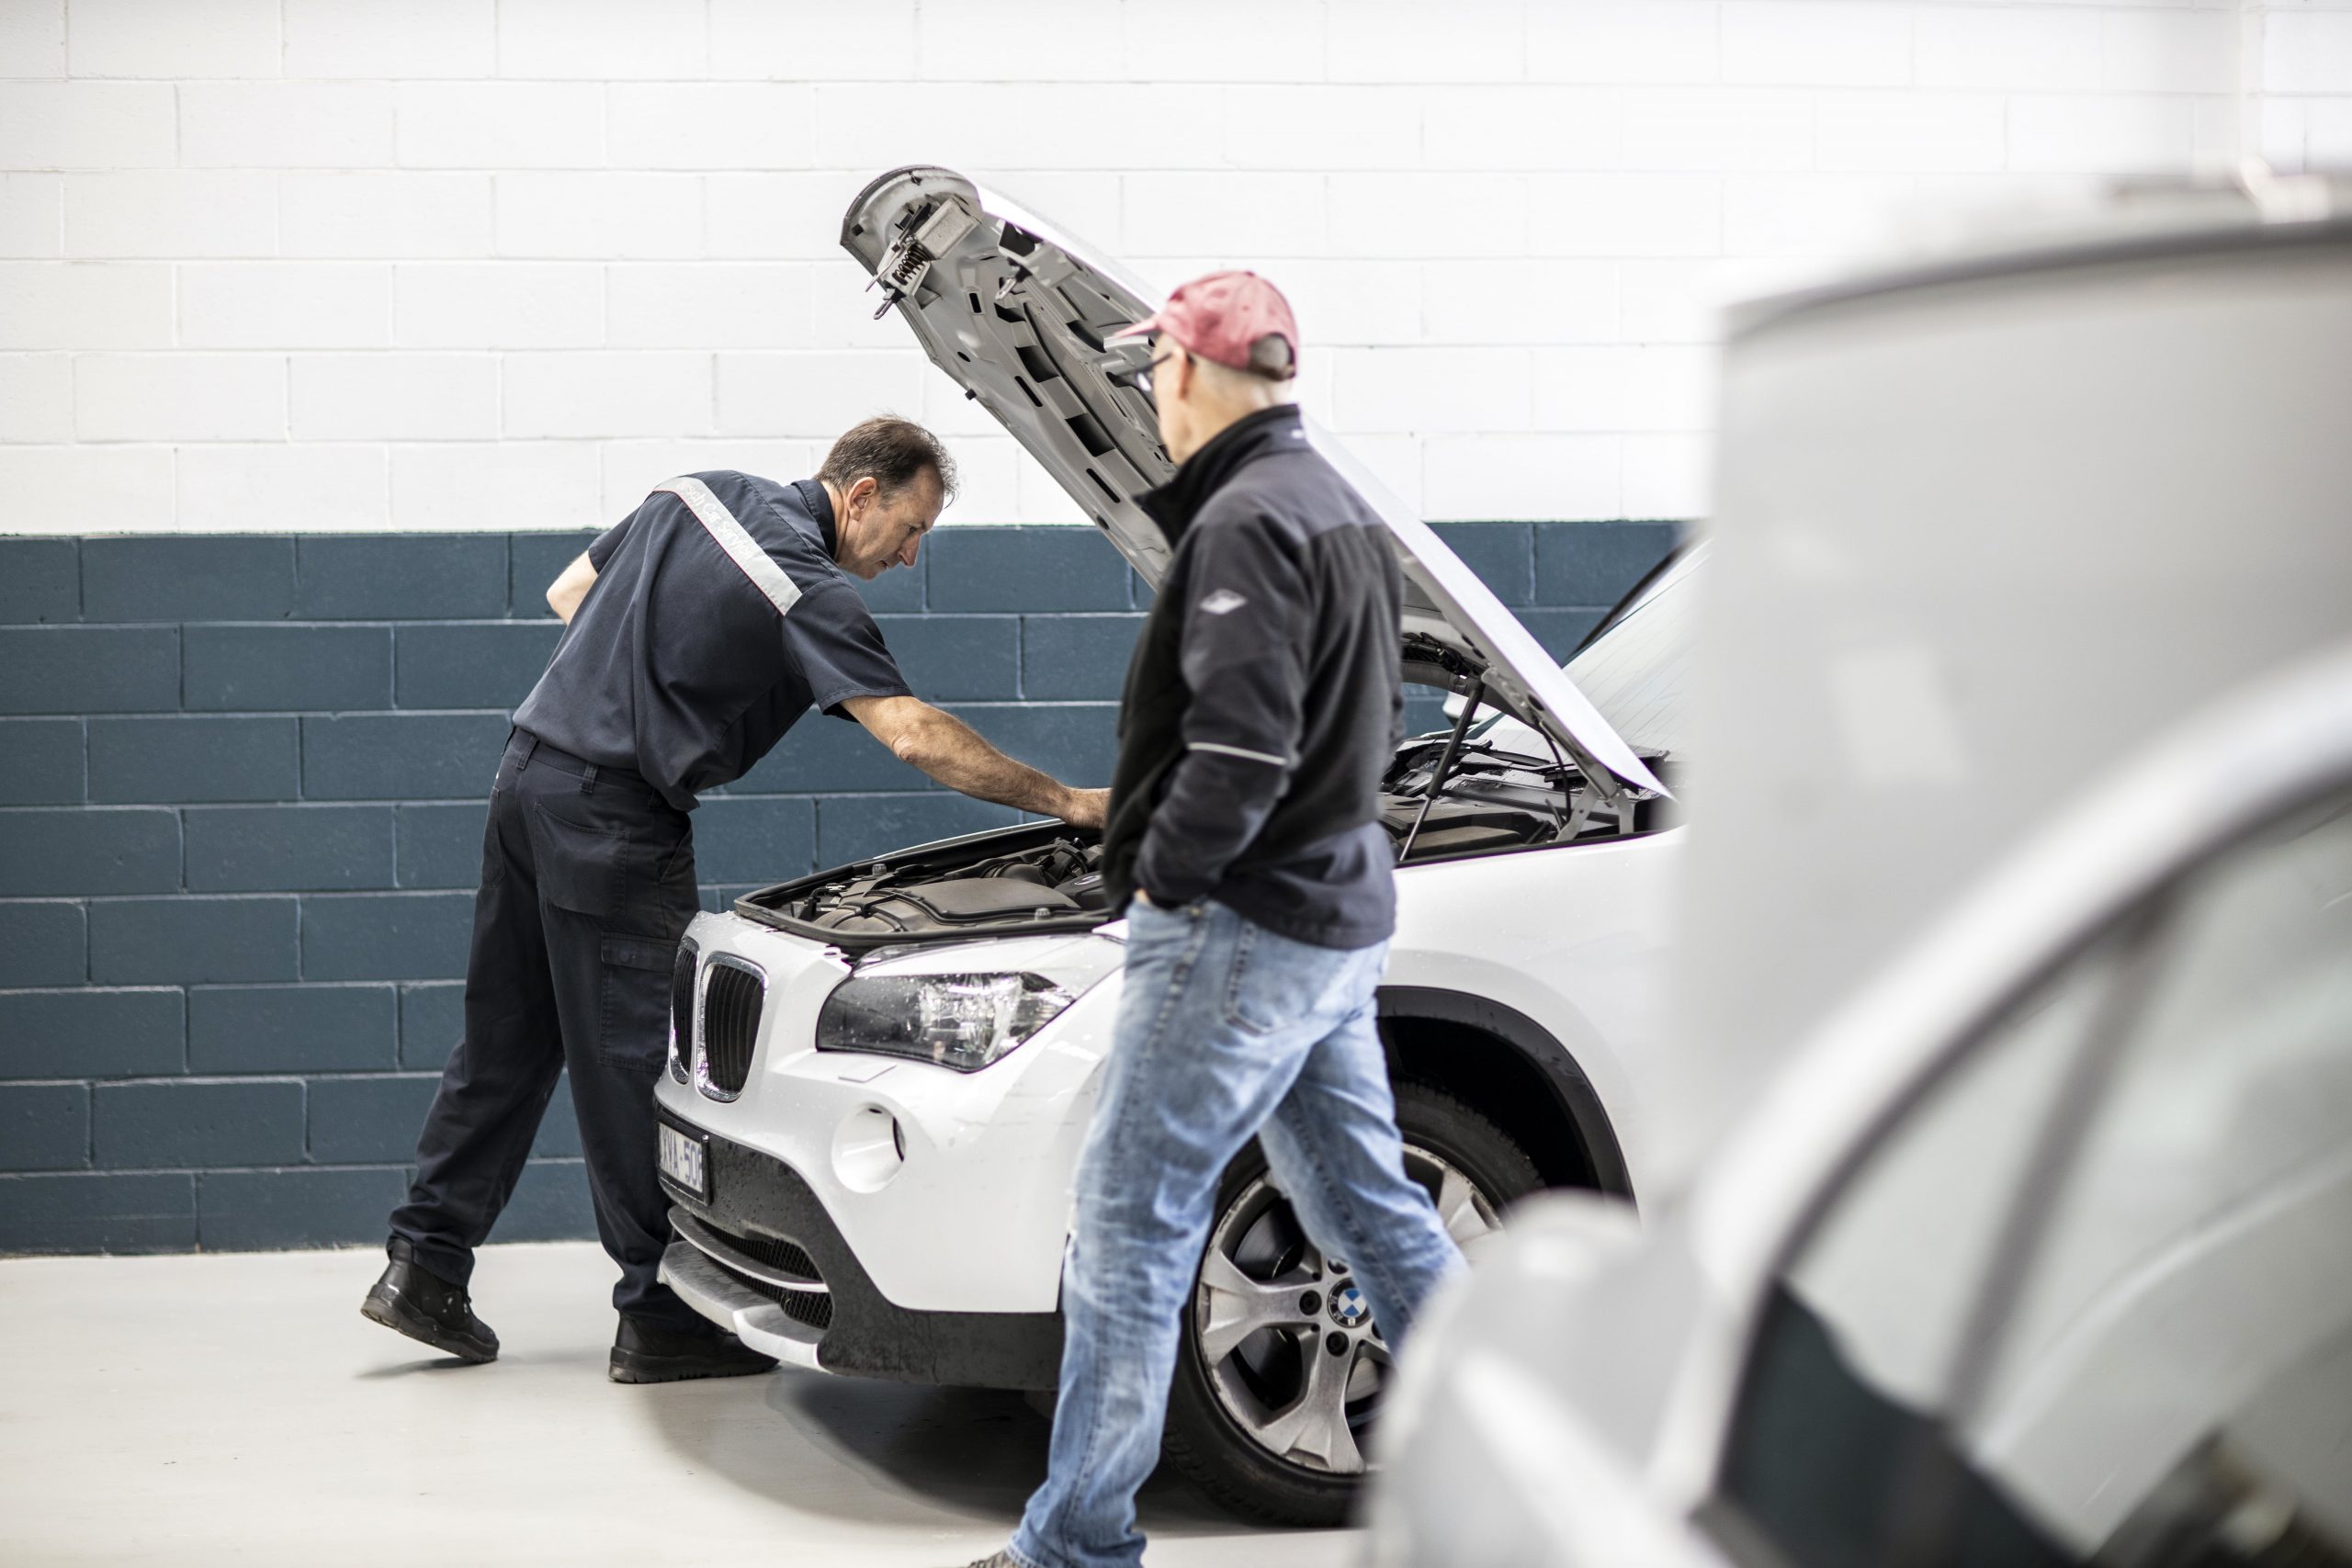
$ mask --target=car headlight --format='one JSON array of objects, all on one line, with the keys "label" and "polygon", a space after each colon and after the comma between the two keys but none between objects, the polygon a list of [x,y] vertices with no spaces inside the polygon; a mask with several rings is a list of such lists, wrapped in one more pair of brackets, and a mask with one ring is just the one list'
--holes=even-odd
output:
[{"label": "car headlight", "polygon": [[1032,972],[855,976],[837,987],[822,1005],[816,1028],[816,1048],[909,1056],[970,1073],[1001,1059],[1067,1008],[1077,993]]}]

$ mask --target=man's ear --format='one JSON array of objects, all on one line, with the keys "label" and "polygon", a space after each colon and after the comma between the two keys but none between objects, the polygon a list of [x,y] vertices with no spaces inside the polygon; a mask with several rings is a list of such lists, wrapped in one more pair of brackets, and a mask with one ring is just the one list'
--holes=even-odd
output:
[{"label": "man's ear", "polygon": [[860,477],[851,484],[843,493],[844,513],[859,505],[870,504],[879,491],[878,481],[871,475]]}]

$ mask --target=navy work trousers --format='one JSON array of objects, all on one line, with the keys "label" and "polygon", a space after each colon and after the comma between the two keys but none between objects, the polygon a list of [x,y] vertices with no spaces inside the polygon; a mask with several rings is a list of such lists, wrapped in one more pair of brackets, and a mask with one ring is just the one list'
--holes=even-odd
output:
[{"label": "navy work trousers", "polygon": [[430,1270],[462,1284],[517,1182],[560,1071],[568,1067],[599,1236],[623,1273],[613,1298],[619,1312],[695,1331],[707,1328],[657,1277],[671,1229],[656,1171],[653,1089],[666,1060],[669,981],[678,942],[698,907],[689,819],[631,773],[595,768],[516,730],[507,745],[492,794],[464,998],[465,1035],[453,1050],[419,1138],[416,1179],[390,1227]]}]

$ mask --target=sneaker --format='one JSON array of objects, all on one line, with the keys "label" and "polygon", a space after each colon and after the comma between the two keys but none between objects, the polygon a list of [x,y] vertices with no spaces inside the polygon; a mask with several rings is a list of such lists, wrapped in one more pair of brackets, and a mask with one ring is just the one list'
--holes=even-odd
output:
[{"label": "sneaker", "polygon": [[744,1347],[734,1334],[716,1329],[701,1332],[676,1328],[622,1314],[610,1356],[608,1373],[611,1382],[625,1383],[652,1383],[708,1378],[745,1376],[763,1372],[778,1365],[775,1359]]},{"label": "sneaker", "polygon": [[390,1263],[362,1302],[361,1314],[367,1318],[470,1364],[487,1363],[499,1354],[499,1338],[473,1314],[466,1289],[439,1277],[416,1261],[410,1243],[395,1237],[387,1246]]}]

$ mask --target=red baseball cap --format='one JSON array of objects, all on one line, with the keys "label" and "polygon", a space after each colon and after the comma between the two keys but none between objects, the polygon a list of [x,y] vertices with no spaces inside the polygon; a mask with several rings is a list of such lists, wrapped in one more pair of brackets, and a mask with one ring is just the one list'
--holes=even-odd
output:
[{"label": "red baseball cap", "polygon": [[[1234,369],[1288,377],[1295,372],[1299,353],[1298,331],[1288,301],[1272,283],[1250,271],[1231,270],[1209,274],[1178,287],[1156,313],[1113,336],[1123,337],[1157,333],[1167,334],[1188,352]],[[1279,338],[1288,351],[1261,345],[1268,338]]]}]

